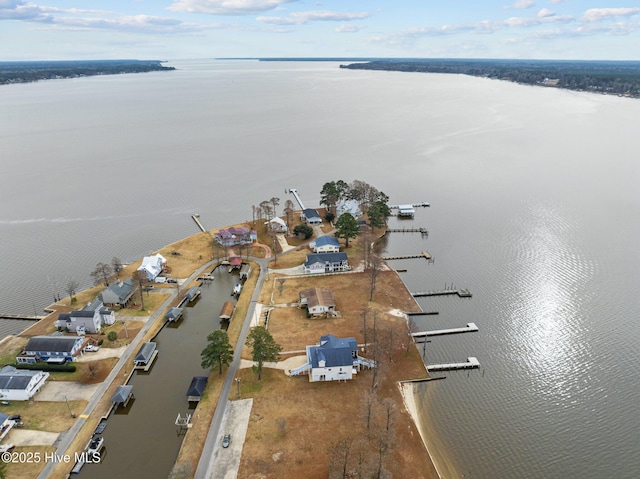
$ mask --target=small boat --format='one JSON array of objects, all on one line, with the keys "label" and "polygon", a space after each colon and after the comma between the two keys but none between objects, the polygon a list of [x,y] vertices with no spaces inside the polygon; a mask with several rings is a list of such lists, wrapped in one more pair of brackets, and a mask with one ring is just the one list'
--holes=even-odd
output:
[{"label": "small boat", "polygon": [[90,454],[99,453],[102,448],[104,444],[104,438],[101,436],[96,436],[91,440],[87,449],[87,452]]}]

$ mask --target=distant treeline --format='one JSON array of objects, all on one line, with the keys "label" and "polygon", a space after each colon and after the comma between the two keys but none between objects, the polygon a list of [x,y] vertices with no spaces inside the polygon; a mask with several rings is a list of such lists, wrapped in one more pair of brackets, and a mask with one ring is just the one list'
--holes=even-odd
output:
[{"label": "distant treeline", "polygon": [[161,61],[151,60],[91,60],[89,61],[45,61],[23,62],[0,62],[0,85],[4,84],[32,82],[41,80],[70,78],[100,75],[108,75],[130,73],[141,73],[154,71],[175,70],[175,68],[163,66]]},{"label": "distant treeline", "polygon": [[535,60],[480,60],[446,59],[390,59],[344,65],[340,68],[397,71],[460,74],[512,81],[519,83],[619,95],[629,97],[640,98],[640,61],[557,61]]}]

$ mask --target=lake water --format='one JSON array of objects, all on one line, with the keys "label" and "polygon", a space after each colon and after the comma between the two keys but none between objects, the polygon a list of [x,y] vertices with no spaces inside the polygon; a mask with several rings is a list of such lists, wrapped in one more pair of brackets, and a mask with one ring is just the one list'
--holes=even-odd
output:
[{"label": "lake water", "polygon": [[0,87],[0,158],[3,199],[0,205],[0,279],[0,313],[38,313],[64,290],[69,277],[88,287],[94,264],[116,257],[129,262],[197,231],[189,215],[197,212],[208,229],[252,218],[252,206],[276,196],[287,200],[284,188],[297,188],[306,204],[316,205],[322,185],[329,180],[365,180],[387,193],[393,203],[430,201],[433,207],[419,211],[412,224],[429,228],[429,237],[392,235],[388,250],[406,253],[428,249],[436,259],[433,265],[415,260],[397,264],[410,290],[436,289],[452,283],[472,290],[471,300],[448,297],[419,300],[425,310],[438,310],[440,315],[423,318],[416,327],[431,329],[477,323],[480,332],[433,339],[426,349],[427,363],[457,361],[476,355],[483,365],[481,371],[445,373],[448,379],[429,384],[420,396],[425,419],[438,435],[438,454],[447,455],[466,478],[634,478],[640,476],[640,406],[636,398],[640,377],[637,328],[640,213],[637,125],[640,101],[533,87],[462,76],[340,70],[337,63],[273,63],[218,61],[180,61],[178,71],[54,81]]}]

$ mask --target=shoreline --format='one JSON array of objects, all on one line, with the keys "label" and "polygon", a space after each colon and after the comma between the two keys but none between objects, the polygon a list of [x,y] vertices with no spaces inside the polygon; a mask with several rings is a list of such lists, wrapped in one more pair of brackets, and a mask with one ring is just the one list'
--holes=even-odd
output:
[{"label": "shoreline", "polygon": [[[452,464],[439,454],[435,454],[438,448],[434,446],[433,441],[429,440],[429,436],[433,434],[433,429],[425,425],[418,411],[416,401],[414,397],[415,392],[414,387],[411,383],[403,383],[398,383],[404,405],[420,435],[422,443],[426,450],[429,459],[437,475],[438,479],[446,479],[450,477],[460,477],[454,474],[455,470]],[[34,326],[50,321],[52,316],[59,312],[56,307],[65,307],[58,303],[53,303],[47,309],[49,314],[31,326]],[[196,233],[162,247],[158,251],[165,250],[173,247],[192,238],[202,235],[202,233]],[[147,336],[150,332],[155,337],[163,328],[164,324],[157,325],[149,325],[146,332],[143,336]],[[410,293],[399,275],[395,274],[399,285],[408,293]],[[31,327],[20,333],[20,336],[28,336]],[[153,313],[158,314],[158,311],[148,313],[151,314],[145,319],[149,320]],[[127,383],[133,372],[133,369],[124,383]],[[203,265],[199,265],[195,267],[194,271],[200,269]],[[418,308],[421,309],[414,297],[413,300]],[[78,293],[79,294],[93,288],[89,288]],[[71,445],[73,448],[73,443],[78,438],[74,438]]]}]

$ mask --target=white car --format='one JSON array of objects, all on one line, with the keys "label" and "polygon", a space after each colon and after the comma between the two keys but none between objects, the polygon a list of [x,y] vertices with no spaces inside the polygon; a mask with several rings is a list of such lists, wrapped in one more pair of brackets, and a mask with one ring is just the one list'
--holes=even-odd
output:
[{"label": "white car", "polygon": [[85,352],[96,352],[99,350],[99,346],[91,345],[87,345],[84,349]]}]

